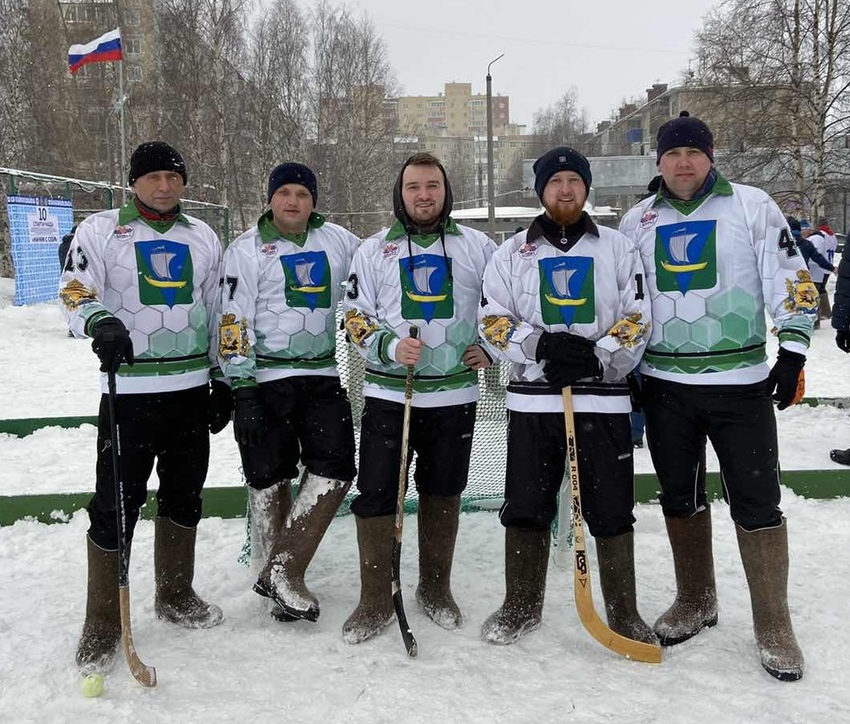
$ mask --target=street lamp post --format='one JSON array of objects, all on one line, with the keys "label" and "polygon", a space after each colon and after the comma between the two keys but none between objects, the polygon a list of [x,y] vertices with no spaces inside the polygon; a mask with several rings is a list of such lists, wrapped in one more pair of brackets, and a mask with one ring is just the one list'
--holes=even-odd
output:
[{"label": "street lamp post", "polygon": [[492,80],[490,69],[492,65],[505,55],[501,54],[488,64],[487,68],[486,83],[487,132],[487,153],[488,175],[488,232],[491,238],[495,240],[495,213],[494,180],[493,139],[492,104]]}]

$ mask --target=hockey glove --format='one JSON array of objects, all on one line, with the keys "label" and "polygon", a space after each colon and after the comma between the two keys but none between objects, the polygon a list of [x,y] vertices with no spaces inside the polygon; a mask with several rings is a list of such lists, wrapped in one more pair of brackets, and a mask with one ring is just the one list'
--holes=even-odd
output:
[{"label": "hockey glove", "polygon": [[133,345],[128,330],[120,319],[110,316],[95,323],[92,332],[92,349],[101,361],[100,372],[117,372],[122,362],[126,362],[131,367],[134,363]]},{"label": "hockey glove", "polygon": [[839,349],[846,353],[850,353],[850,331],[844,330],[838,330],[836,334],[835,342]]},{"label": "hockey glove", "polygon": [[233,394],[235,402],[234,409],[234,431],[236,439],[241,445],[250,447],[258,444],[262,438],[265,427],[261,393],[259,387],[245,387],[235,390]]},{"label": "hockey glove", "polygon": [[562,389],[571,386],[577,381],[590,377],[601,378],[601,363],[592,353],[590,358],[580,361],[567,362],[556,360],[549,361],[544,365],[544,370],[547,381],[554,386]]},{"label": "hockey glove", "polygon": [[212,434],[216,434],[222,431],[230,421],[233,408],[232,394],[229,386],[220,380],[211,380],[210,385],[210,394],[208,400],[208,420],[209,430]]},{"label": "hockey glove", "polygon": [[768,380],[769,390],[773,395],[773,399],[778,402],[777,409],[782,410],[797,403],[802,399],[805,392],[805,377],[803,368],[806,360],[804,355],[780,348],[777,359],[769,374]]},{"label": "hockey glove", "polygon": [[595,342],[586,338],[566,332],[552,333],[544,331],[541,336],[536,349],[536,358],[538,362],[545,360],[555,360],[565,362],[585,361],[594,356],[593,351],[595,347]]}]

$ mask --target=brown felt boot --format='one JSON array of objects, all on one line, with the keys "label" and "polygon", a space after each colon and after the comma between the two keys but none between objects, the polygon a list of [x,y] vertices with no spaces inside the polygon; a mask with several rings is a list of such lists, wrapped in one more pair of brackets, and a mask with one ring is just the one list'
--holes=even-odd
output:
[{"label": "brown felt boot", "polygon": [[419,496],[418,522],[419,554],[419,583],[414,596],[430,618],[441,627],[452,631],[462,625],[462,615],[452,595],[450,588],[450,579],[459,521],[460,495],[448,497],[423,494]]},{"label": "brown felt boot", "polygon": [[268,561],[255,587],[264,588],[272,599],[290,616],[315,622],[320,616],[319,602],[307,587],[304,581],[305,572],[337,511],[351,485],[351,481],[342,481],[316,475],[310,473],[302,484],[285,523],[275,541]]},{"label": "brown felt boot", "polygon": [[210,628],[222,623],[223,617],[221,609],[213,604],[208,604],[199,597],[192,587],[194,572],[196,528],[183,527],[164,517],[157,517],[155,521],[155,539],[154,554],[156,585],[155,612],[158,618],[189,628]]},{"label": "brown felt boot", "polygon": [[99,547],[87,536],[88,575],[86,617],[76,653],[76,662],[80,672],[87,675],[94,673],[106,675],[112,668],[120,641],[121,633],[118,587],[118,575],[119,559],[117,550],[104,550]]},{"label": "brown felt boot", "polygon": [[830,319],[832,315],[831,305],[828,292],[824,291],[819,293],[819,306],[818,313],[819,319]]},{"label": "brown felt boot", "polygon": [[510,644],[541,626],[550,542],[550,531],[529,530],[508,526],[505,530],[505,565],[506,595],[502,606],[487,618],[482,626],[481,635],[484,640],[496,644]]},{"label": "brown felt boot", "polygon": [[676,598],[672,606],[658,618],[653,627],[662,647],[676,645],[694,636],[704,628],[716,626],[718,619],[712,545],[711,509],[707,508],[689,517],[664,517],[672,550],[677,588]]},{"label": "brown felt boot", "polygon": [[343,625],[343,638],[346,643],[357,644],[379,633],[393,621],[394,609],[392,598],[392,564],[394,515],[387,515],[378,517],[366,518],[356,517],[357,535],[360,564],[361,588],[360,600],[356,608]]},{"label": "brown felt boot", "polygon": [[657,645],[658,639],[652,630],[643,620],[637,610],[634,559],[634,535],[632,531],[617,536],[606,538],[596,538],[596,545],[600,576],[600,581],[609,627],[615,632],[627,638],[637,641]]},{"label": "brown felt boot", "polygon": [[736,525],[737,538],[751,597],[756,642],[762,666],[769,674],[782,681],[796,681],[803,677],[804,658],[793,631],[787,600],[788,558],[787,527],[784,519],[779,526],[749,532]]},{"label": "brown felt boot", "polygon": [[[291,481],[283,480],[261,491],[248,486],[248,499],[251,518],[250,532],[251,548],[251,570],[257,578],[267,565],[273,545],[283,528],[292,504]],[[290,622],[298,619],[289,615],[275,602],[270,598],[267,590],[261,590],[255,585],[254,590],[266,599],[270,605],[269,614],[274,619],[283,622]]]}]

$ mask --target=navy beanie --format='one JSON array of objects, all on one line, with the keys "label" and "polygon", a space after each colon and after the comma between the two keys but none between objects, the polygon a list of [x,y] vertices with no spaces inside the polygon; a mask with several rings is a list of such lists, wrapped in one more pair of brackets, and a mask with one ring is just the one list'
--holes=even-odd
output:
[{"label": "navy beanie", "polygon": [[314,208],[317,204],[318,189],[316,176],[310,168],[300,163],[291,162],[281,164],[274,168],[269,175],[267,201],[269,202],[276,191],[282,186],[288,184],[299,184],[307,188],[312,197]]},{"label": "navy beanie", "polygon": [[179,151],[165,142],[157,141],[151,141],[140,144],[133,153],[131,157],[128,178],[128,185],[132,186],[138,178],[152,172],[159,171],[172,171],[181,175],[185,186],[187,182],[187,175],[185,163]]},{"label": "navy beanie", "polygon": [[535,192],[542,202],[543,192],[550,178],[559,171],[572,171],[578,174],[584,182],[588,195],[591,187],[592,177],[589,162],[587,158],[573,148],[563,146],[549,150],[534,162],[533,169],[535,176]]},{"label": "navy beanie", "polygon": [[711,131],[707,125],[697,117],[690,116],[689,111],[682,111],[678,117],[667,121],[659,127],[656,138],[657,142],[657,162],[659,162],[663,154],[670,149],[678,147],[688,147],[700,149],[713,163],[714,138]]}]

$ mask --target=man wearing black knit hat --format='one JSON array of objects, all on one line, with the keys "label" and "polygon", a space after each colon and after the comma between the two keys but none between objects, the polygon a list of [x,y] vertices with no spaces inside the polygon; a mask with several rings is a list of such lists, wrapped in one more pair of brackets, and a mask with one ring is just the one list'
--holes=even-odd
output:
[{"label": "man wearing black knit hat", "polygon": [[[74,336],[89,336],[101,364],[103,396],[100,403],[95,493],[89,504],[87,613],[75,660],[84,673],[105,673],[113,662],[121,631],[118,601],[119,530],[116,517],[115,479],[119,473],[123,489],[123,514],[126,525],[125,551],[129,551],[141,505],[145,502],[148,478],[155,464],[159,480],[154,537],[155,610],[158,617],[191,629],[215,626],[224,619],[220,608],[201,599],[193,589],[196,530],[202,511],[201,495],[209,460],[209,432],[218,433],[229,421],[231,410],[230,390],[222,381],[210,382],[210,336],[217,299],[221,245],[214,231],[200,220],[184,214],[179,203],[188,176],[180,152],[164,142],[143,142],[132,154],[128,181],[135,195],[120,208],[93,214],[78,225],[65,262],[59,292]],[[109,411],[108,376],[116,378],[115,421],[120,424],[120,471],[112,471],[111,415]]]},{"label": "man wearing black knit hat", "polygon": [[[419,505],[419,581],[415,597],[431,620],[447,630],[461,627],[463,617],[451,591],[450,583],[462,492],[467,485],[478,394],[478,372],[492,362],[481,346],[476,326],[483,272],[496,245],[484,233],[456,223],[452,218],[452,189],[442,164],[432,153],[412,154],[401,167],[393,191],[394,224],[366,239],[353,260],[345,302],[345,329],[365,361],[364,408],[361,423],[358,494],[350,507],[356,518],[361,571],[361,594],[359,604],[343,625],[343,640],[354,645],[375,636],[393,620],[391,553],[401,458],[401,431],[405,405],[405,383],[408,368],[414,367],[409,436],[410,455],[417,454],[415,480]],[[419,338],[410,335],[413,325],[419,328]]]},{"label": "man wearing black knit hat", "polygon": [[[662,178],[659,190],[629,210],[619,229],[636,242],[643,258],[654,323],[641,366],[643,402],[650,451],[662,490],[660,499],[673,554],[678,596],[653,627],[663,645],[676,645],[717,623],[717,602],[711,541],[711,511],[705,492],[704,441],[708,437],[718,457],[750,592],[757,647],[764,669],[779,680],[796,680],[803,676],[803,656],[794,635],[787,605],[788,547],[786,522],[779,507],[780,489],[774,399],[780,411],[801,400],[804,390],[803,368],[819,297],[787,222],[776,203],[760,189],[727,181],[714,167],[714,136],[705,122],[684,112],[660,126],[657,136],[657,165]],[[769,311],[777,330],[779,353],[772,367],[767,364],[765,310]]]},{"label": "man wearing black knit hat", "polygon": [[633,518],[634,497],[629,388],[625,378],[638,363],[649,327],[649,306],[642,293],[642,263],[631,241],[617,231],[596,225],[584,209],[592,181],[589,161],[569,146],[550,149],[534,163],[535,189],[545,209],[526,229],[505,242],[495,253],[484,275],[484,306],[479,312],[481,334],[493,354],[512,364],[506,402],[509,413],[505,502],[500,515],[506,538],[506,595],[503,605],[483,623],[482,638],[496,644],[509,644],[541,625],[551,527],[565,466],[566,442],[562,389],[571,387],[575,400],[579,473],[583,514],[597,543],[601,583],[609,625],[617,634],[646,643],[656,643],[654,635],[637,611],[635,588]]},{"label": "man wearing black knit hat", "polygon": [[[304,573],[355,476],[355,450],[351,406],[336,367],[336,310],[359,239],[343,227],[330,223],[315,210],[319,186],[314,172],[304,164],[286,161],[270,171],[267,189],[268,210],[226,249],[222,266],[218,359],[224,374],[231,382],[235,401],[234,428],[248,488],[251,523],[251,553],[257,579],[252,590],[271,601],[271,616],[280,621],[319,619],[319,602],[305,585]],[[293,501],[292,486],[300,461],[306,472]]]}]

